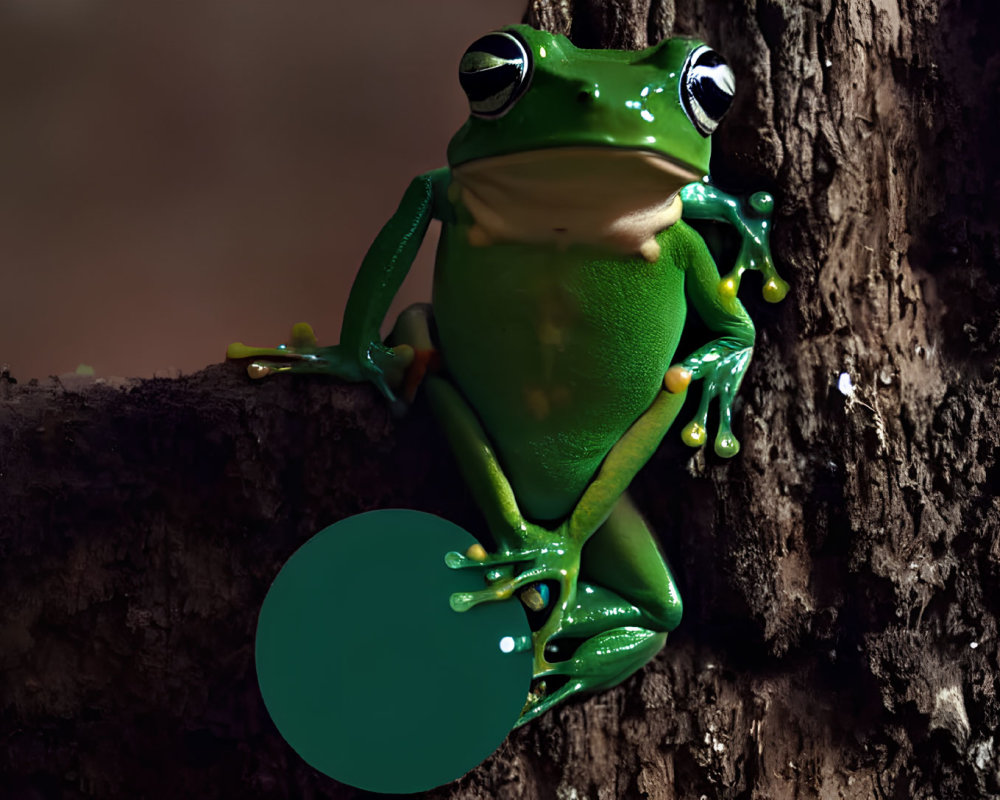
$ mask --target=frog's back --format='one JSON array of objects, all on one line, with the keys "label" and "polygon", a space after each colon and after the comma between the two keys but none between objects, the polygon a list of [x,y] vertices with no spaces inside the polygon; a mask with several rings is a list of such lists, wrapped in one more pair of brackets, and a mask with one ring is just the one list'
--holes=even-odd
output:
[{"label": "frog's back", "polygon": [[563,249],[511,243],[472,248],[463,225],[444,225],[439,246],[433,301],[440,345],[446,369],[480,417],[495,446],[524,514],[541,521],[567,515],[611,448],[654,399],[671,364],[684,321],[683,267],[693,231],[681,222],[657,236],[663,253],[656,263],[577,245]]}]

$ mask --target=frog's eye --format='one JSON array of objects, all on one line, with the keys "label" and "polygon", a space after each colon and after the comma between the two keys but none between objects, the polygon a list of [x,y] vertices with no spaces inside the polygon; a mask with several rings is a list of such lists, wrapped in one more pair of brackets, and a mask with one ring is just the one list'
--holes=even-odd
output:
[{"label": "frog's eye", "polygon": [[706,137],[712,134],[732,103],[735,85],[733,72],[723,58],[709,47],[702,45],[691,52],[683,68],[680,84],[680,95],[682,104],[688,117],[700,133]]},{"label": "frog's eye", "polygon": [[501,31],[488,34],[475,41],[465,52],[459,66],[459,81],[469,100],[471,112],[477,116],[490,118],[502,115],[516,102],[528,84],[531,71],[531,61],[530,52],[519,38],[510,33]]}]

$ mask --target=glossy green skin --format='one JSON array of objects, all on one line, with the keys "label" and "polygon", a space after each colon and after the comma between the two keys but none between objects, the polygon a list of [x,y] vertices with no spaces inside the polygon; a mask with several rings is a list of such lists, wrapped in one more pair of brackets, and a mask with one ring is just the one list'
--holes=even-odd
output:
[{"label": "glossy green skin", "polygon": [[[574,693],[614,686],[654,656],[681,618],[681,602],[674,579],[647,527],[624,493],[630,481],[656,448],[683,404],[685,393],[662,389],[690,305],[718,337],[678,363],[705,384],[699,411],[681,435],[690,445],[704,444],[709,401],[720,398],[720,426],[715,451],[730,456],[739,448],[730,430],[731,405],[751,355],[755,328],[734,293],[746,268],[765,272],[765,297],[778,300],[787,288],[774,271],[768,246],[770,196],[755,194],[748,207],[704,182],[682,190],[685,216],[726,221],[738,229],[743,245],[734,269],[723,282],[703,241],[682,221],[657,234],[661,256],[653,263],[594,245],[555,246],[512,242],[475,246],[468,241],[469,215],[450,190],[452,173],[447,167],[416,178],[366,256],[349,298],[339,346],[319,348],[307,326],[297,327],[290,345],[275,349],[230,346],[230,358],[254,357],[257,375],[278,371],[318,372],[373,382],[392,402],[414,351],[408,346],[391,348],[381,341],[378,329],[432,218],[443,222],[435,275],[433,313],[444,370],[424,380],[424,388],[489,527],[496,550],[485,558],[492,583],[481,591],[451,597],[456,611],[520,594],[526,604],[538,603],[541,582],[555,591],[534,627],[535,688],[522,713],[521,724]],[[535,52],[531,86],[506,115],[492,120],[470,118],[448,147],[451,166],[503,154],[579,145],[650,149],[706,173],[711,147],[688,120],[679,102],[677,78],[686,55],[700,43],[674,39],[640,52],[578,50],[565,39],[518,25],[515,29]],[[428,315],[412,310],[397,323],[396,345],[428,346]],[[451,567],[482,566],[483,559],[451,552],[446,559]],[[557,338],[539,332],[555,319]]]},{"label": "glossy green skin", "polygon": [[[522,511],[534,520],[557,520],[569,513],[608,452],[660,392],[685,320],[684,273],[676,264],[687,264],[698,243],[688,227],[680,223],[660,235],[665,255],[655,264],[638,257],[623,259],[580,244],[562,252],[530,245],[505,244],[476,248],[467,244],[465,225],[447,225],[442,232],[433,302],[440,344],[450,374],[478,414],[497,449]],[[539,341],[540,320],[553,318],[560,324],[558,345]],[[499,332],[498,336],[468,335],[470,330]],[[534,392],[535,404],[525,401]]]},{"label": "glossy green skin", "polygon": [[[518,33],[534,52],[534,68],[529,89],[501,119],[487,119],[471,116],[448,144],[448,161],[451,168],[475,159],[543,148],[592,145],[656,151],[708,173],[711,141],[698,133],[685,114],[679,99],[678,77],[687,55],[702,43],[691,39],[670,39],[641,51],[592,50],[578,49],[564,36],[556,36],[521,25],[506,29]],[[592,95],[588,102],[580,102],[581,91]]]}]

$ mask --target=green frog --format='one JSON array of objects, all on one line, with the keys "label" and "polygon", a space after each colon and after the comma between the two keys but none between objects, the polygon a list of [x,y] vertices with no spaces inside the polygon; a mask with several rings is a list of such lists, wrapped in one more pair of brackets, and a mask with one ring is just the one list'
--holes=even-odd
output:
[{"label": "green frog", "polygon": [[[487,567],[485,587],[450,597],[458,613],[481,603],[520,598],[533,618],[533,684],[518,723],[523,724],[575,693],[611,688],[653,658],[682,617],[678,584],[647,525],[625,491],[634,476],[655,450],[680,410],[691,381],[704,380],[701,404],[680,435],[692,447],[706,443],[709,403],[718,398],[720,422],[713,449],[726,458],[740,449],[730,425],[734,397],[751,358],[756,331],[736,294],[745,269],[764,272],[764,297],[776,303],[788,290],[771,262],[768,239],[772,198],[759,192],[745,204],[709,184],[710,137],[734,98],[734,74],[721,56],[699,41],[677,37],[640,51],[579,50],[565,37],[518,25],[484,35],[467,49],[459,66],[459,81],[469,100],[470,117],[448,145],[448,166],[416,177],[362,263],[346,306],[339,345],[319,347],[309,325],[296,325],[289,343],[273,349],[230,345],[229,358],[249,358],[252,378],[285,372],[326,373],[350,381],[370,381],[394,404],[406,403],[418,389],[426,393],[489,529],[492,545],[446,554],[451,568]],[[431,305],[406,310],[385,342],[379,334],[381,324],[432,220],[441,222]],[[733,270],[722,279],[705,243],[684,218],[723,220],[740,233],[741,249]],[[678,361],[674,358],[689,305],[718,337]]]}]

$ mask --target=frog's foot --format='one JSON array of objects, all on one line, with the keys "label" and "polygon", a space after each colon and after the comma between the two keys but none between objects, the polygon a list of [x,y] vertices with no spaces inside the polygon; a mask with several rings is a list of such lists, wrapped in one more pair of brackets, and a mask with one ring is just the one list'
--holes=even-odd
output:
[{"label": "frog's foot", "polygon": [[[624,627],[607,631],[584,641],[568,659],[552,663],[544,673],[536,674],[536,681],[515,726],[520,726],[544,713],[567,698],[577,693],[598,691],[613,687],[640,669],[661,650],[668,634],[637,627]],[[553,690],[549,688],[565,680]]]},{"label": "frog's foot", "polygon": [[395,399],[392,390],[402,384],[407,369],[415,358],[413,348],[406,344],[391,348],[374,342],[359,351],[342,345],[319,347],[312,328],[306,323],[298,323],[293,327],[289,343],[270,348],[247,346],[240,342],[232,343],[227,349],[227,358],[233,360],[252,359],[246,368],[249,376],[256,379],[283,372],[321,374],[331,375],[351,382],[372,381],[389,399]]},{"label": "frog's foot", "polygon": [[569,543],[546,544],[537,548],[526,548],[489,555],[479,551],[462,554],[451,552],[446,555],[446,564],[453,569],[485,566],[489,568],[486,574],[489,585],[483,590],[453,593],[450,599],[451,609],[461,612],[485,602],[494,602],[508,599],[521,589],[526,589],[521,598],[530,608],[533,592],[548,594],[538,587],[546,581],[554,583],[558,588],[554,603],[545,597],[542,609],[548,608],[548,615],[540,628],[533,633],[534,667],[535,675],[544,672],[552,666],[546,658],[548,644],[563,628],[568,612],[575,604],[580,562],[580,546]]},{"label": "frog's foot", "polygon": [[778,303],[788,294],[789,286],[778,273],[772,259],[769,242],[769,230],[774,203],[773,197],[768,192],[757,192],[750,197],[746,208],[740,208],[737,213],[740,223],[741,247],[733,269],[720,280],[719,291],[723,297],[733,298],[737,296],[743,274],[748,270],[760,271],[763,277],[762,295],[767,302]]},{"label": "frog's foot", "polygon": [[[239,342],[231,343],[227,349],[226,358],[232,360],[237,360],[249,358],[273,360],[276,365],[283,366],[297,360],[307,360],[316,353],[319,349],[313,329],[308,323],[301,322],[293,326],[289,344],[283,344],[273,348],[251,347]],[[248,371],[253,378],[265,377],[269,372],[264,370],[263,362],[249,365]]]},{"label": "frog's foot", "polygon": [[734,267],[719,283],[719,293],[724,298],[734,298],[738,293],[742,276],[748,269],[761,272],[764,279],[762,294],[765,300],[773,303],[780,302],[787,294],[789,287],[777,272],[771,254],[769,238],[774,202],[773,196],[766,192],[755,192],[746,202],[721,190],[707,181],[689,184],[681,190],[685,218],[708,219],[731,224],[740,235],[741,245]]},{"label": "frog's foot", "polygon": [[[486,588],[479,591],[454,593],[450,599],[451,607],[457,611],[465,611],[481,603],[507,599],[524,587],[537,591],[536,585],[545,581],[554,581],[559,583],[561,590],[568,591],[571,583],[574,594],[579,567],[580,548],[571,544],[548,544],[538,547],[506,551],[495,554],[486,554],[482,547],[472,548],[464,555],[453,551],[445,554],[446,565],[453,569],[488,566],[487,579],[492,583]],[[524,568],[516,574],[503,568],[523,564]]]},{"label": "frog's foot", "polygon": [[670,368],[665,379],[668,389],[672,374],[679,385],[690,381],[691,377],[704,379],[701,401],[694,417],[681,431],[681,439],[690,447],[700,447],[707,442],[707,421],[709,405],[714,398],[719,398],[719,427],[714,446],[715,452],[722,457],[731,457],[739,453],[740,445],[732,431],[732,408],[734,399],[753,352],[753,347],[744,347],[721,353],[714,349],[707,352],[699,351],[679,365]]}]

